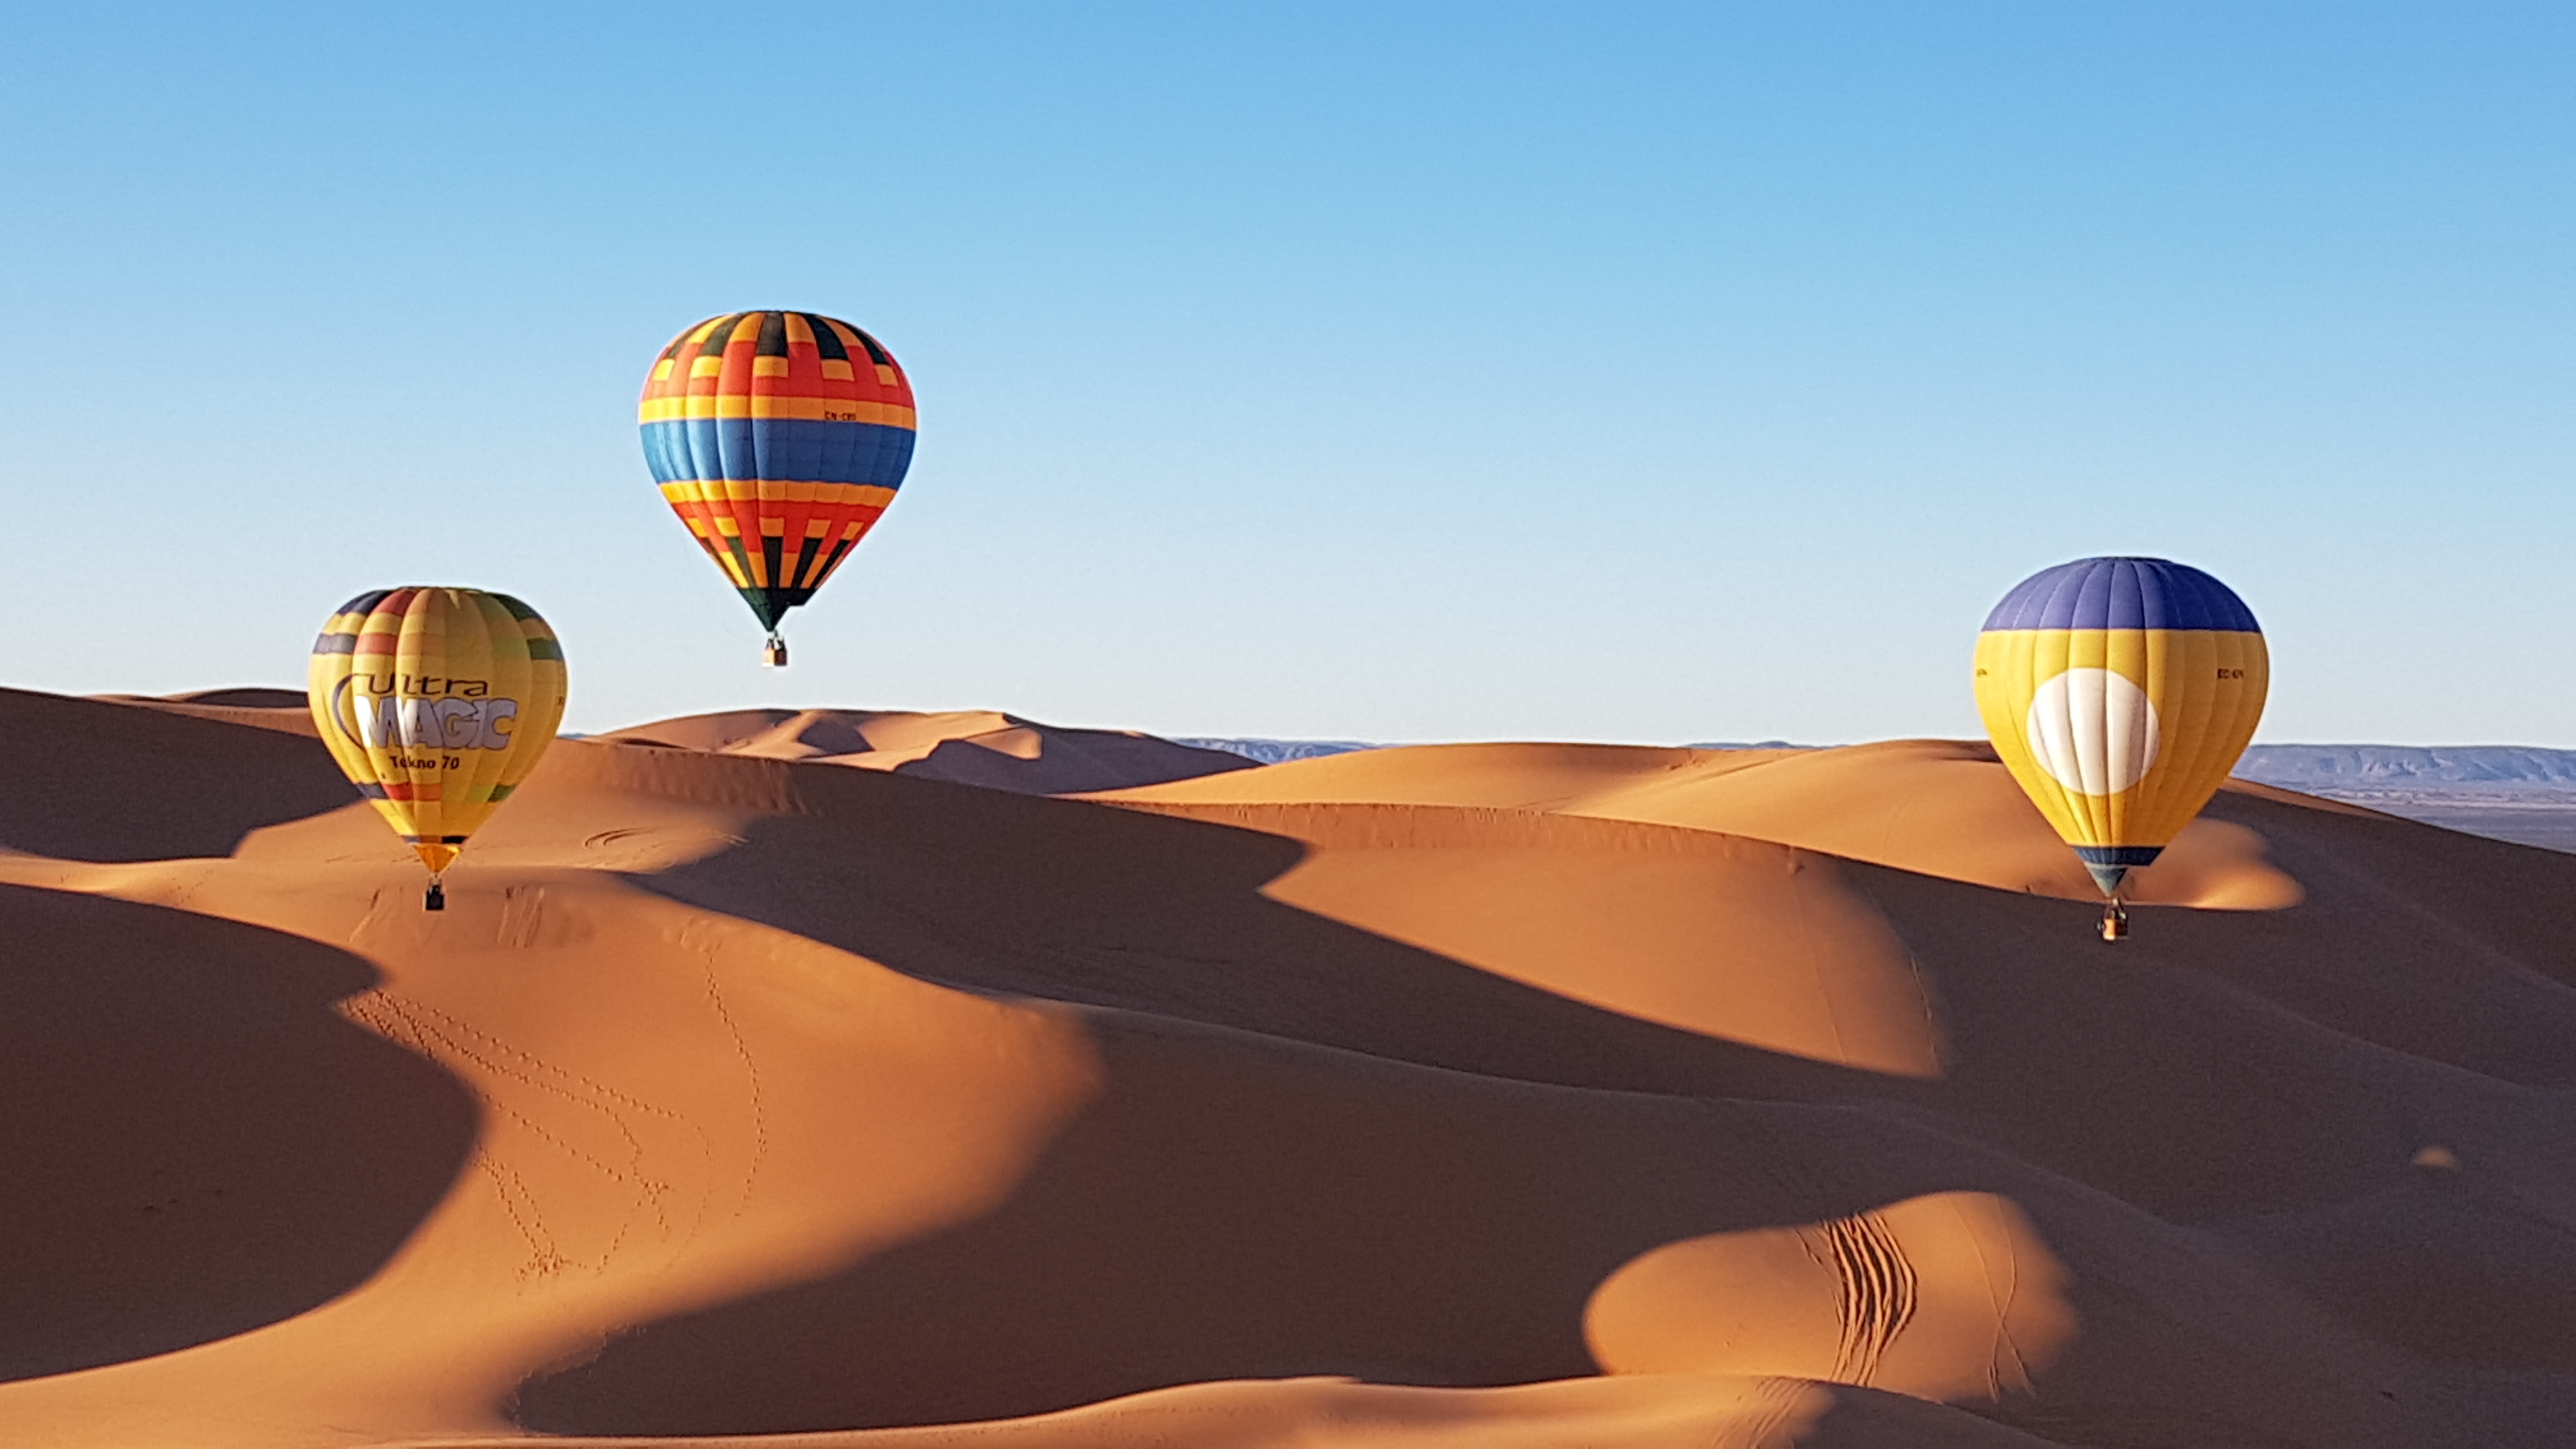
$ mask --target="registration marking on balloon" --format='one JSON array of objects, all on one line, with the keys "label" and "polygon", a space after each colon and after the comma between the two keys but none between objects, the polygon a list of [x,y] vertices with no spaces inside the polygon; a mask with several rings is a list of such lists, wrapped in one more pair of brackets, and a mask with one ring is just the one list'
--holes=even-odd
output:
[{"label": "registration marking on balloon", "polygon": [[2018,585],[1988,617],[1975,653],[1975,687],[1980,711],[1999,757],[2051,825],[2077,853],[2107,895],[2116,895],[2127,870],[2150,864],[2212,796],[2236,763],[2259,721],[2269,681],[2265,639],[2249,609],[2223,583],[2196,569],[2157,558],[2084,559],[2044,571]]}]

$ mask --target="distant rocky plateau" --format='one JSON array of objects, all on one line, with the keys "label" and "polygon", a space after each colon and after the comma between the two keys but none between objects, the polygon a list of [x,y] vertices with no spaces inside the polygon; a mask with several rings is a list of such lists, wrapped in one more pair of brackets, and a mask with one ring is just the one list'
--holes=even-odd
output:
[{"label": "distant rocky plateau", "polygon": [[2576,851],[2576,751],[2516,746],[2259,745],[2249,749],[2235,773],[2240,777],[2487,837],[2554,849]]}]

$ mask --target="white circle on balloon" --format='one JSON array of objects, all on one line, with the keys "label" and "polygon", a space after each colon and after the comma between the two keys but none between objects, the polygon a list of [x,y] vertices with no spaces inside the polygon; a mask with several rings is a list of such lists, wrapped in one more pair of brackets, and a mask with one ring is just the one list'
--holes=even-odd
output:
[{"label": "white circle on balloon", "polygon": [[2157,757],[2161,745],[2159,716],[2142,688],[2124,675],[2100,668],[2072,668],[2045,680],[2038,688],[2026,717],[2026,735],[2032,752],[2042,769],[2067,788],[2089,796],[2110,796],[2132,787],[2145,775]]}]

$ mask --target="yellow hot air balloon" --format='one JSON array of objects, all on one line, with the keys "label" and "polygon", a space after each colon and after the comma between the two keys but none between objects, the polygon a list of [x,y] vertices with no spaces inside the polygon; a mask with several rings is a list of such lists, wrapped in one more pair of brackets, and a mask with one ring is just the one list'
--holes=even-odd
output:
[{"label": "yellow hot air balloon", "polygon": [[528,775],[554,737],[566,703],[566,669],[556,636],[534,610],[513,597],[466,588],[411,587],[363,594],[336,610],[316,642],[309,667],[308,701],[323,740],[350,779],[430,869],[426,909],[444,909],[443,874],[473,833]]},{"label": "yellow hot air balloon", "polygon": [[1989,616],[1974,653],[1975,691],[1985,726],[2002,761],[2042,813],[2082,860],[2107,898],[2102,935],[2112,941],[2127,933],[2121,891],[2127,871],[2151,864],[2228,777],[2256,729],[2268,687],[2268,651],[2252,612],[2230,589],[2204,572],[2159,558],[2088,558],[2043,571],[2014,588]]}]

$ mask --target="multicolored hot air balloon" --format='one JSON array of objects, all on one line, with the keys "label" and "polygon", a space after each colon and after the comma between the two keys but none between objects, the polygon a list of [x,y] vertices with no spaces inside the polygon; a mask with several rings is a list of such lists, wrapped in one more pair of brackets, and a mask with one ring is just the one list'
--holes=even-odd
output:
[{"label": "multicolored hot air balloon", "polygon": [[2106,940],[2126,933],[2121,890],[2127,871],[2150,864],[2226,780],[2255,731],[2268,689],[2266,644],[2250,609],[2226,586],[2202,571],[2161,559],[2108,557],[2080,560],[2043,571],[2014,588],[1988,617],[1974,653],[1975,692],[1987,731],[2008,770],[2083,862],[2108,900],[2103,923]]},{"label": "multicolored hot air balloon", "polygon": [[557,638],[535,611],[513,597],[466,588],[411,587],[362,594],[335,612],[316,641],[309,666],[308,701],[322,739],[346,774],[431,871],[426,908],[444,909],[443,874],[472,834],[529,774],[554,737],[566,704],[566,668]]},{"label": "multicolored hot air balloon", "polygon": [[891,503],[909,468],[917,419],[911,385],[894,359],[873,337],[846,323],[807,312],[757,311],[716,316],[685,331],[659,354],[644,387],[638,413],[645,455],[663,495],[768,629],[765,663],[787,662],[779,627],[784,611],[807,602]]}]

